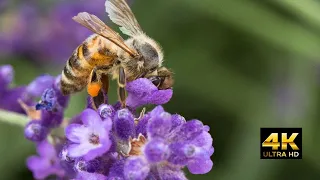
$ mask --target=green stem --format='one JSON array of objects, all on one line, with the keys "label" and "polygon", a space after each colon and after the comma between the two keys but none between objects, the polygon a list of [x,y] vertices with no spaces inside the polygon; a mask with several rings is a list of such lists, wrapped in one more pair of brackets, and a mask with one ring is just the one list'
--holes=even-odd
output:
[{"label": "green stem", "polygon": [[28,122],[29,121],[27,116],[13,112],[8,111],[4,110],[1,110],[0,108],[0,122],[2,122],[10,124],[17,125],[21,127],[24,127]]}]

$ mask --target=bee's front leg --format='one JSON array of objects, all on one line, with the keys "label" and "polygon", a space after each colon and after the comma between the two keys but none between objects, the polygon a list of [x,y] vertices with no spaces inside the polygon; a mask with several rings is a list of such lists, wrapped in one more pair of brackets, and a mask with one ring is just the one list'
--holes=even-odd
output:
[{"label": "bee's front leg", "polygon": [[121,107],[124,108],[126,107],[126,101],[125,103],[126,97],[125,87],[126,83],[126,78],[124,68],[120,66],[119,68],[118,83],[118,98],[121,104]]},{"label": "bee's front leg", "polygon": [[107,99],[106,95],[103,93],[108,93],[109,82],[108,79],[107,73],[111,68],[113,66],[98,66],[100,67],[95,67],[92,71],[90,75],[89,80],[87,87],[88,94],[92,97],[92,106],[95,110],[96,109],[102,104],[106,103]]}]

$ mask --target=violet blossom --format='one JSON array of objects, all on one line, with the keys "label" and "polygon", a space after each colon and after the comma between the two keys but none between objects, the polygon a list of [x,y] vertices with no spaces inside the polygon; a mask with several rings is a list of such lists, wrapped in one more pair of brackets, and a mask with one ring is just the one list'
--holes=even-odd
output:
[{"label": "violet blossom", "polygon": [[33,173],[34,178],[37,179],[43,179],[50,175],[54,174],[58,176],[59,177],[63,177],[64,175],[64,171],[60,165],[56,150],[55,149],[51,144],[46,141],[42,141],[41,143],[37,144],[37,151],[39,155],[40,156],[30,156],[27,160],[27,166]]},{"label": "violet blossom", "polygon": [[98,113],[91,109],[85,109],[81,114],[82,124],[70,124],[66,129],[66,136],[72,144],[68,145],[68,155],[71,157],[83,157],[87,160],[91,160],[97,157],[102,155],[109,150],[110,146],[111,146],[111,142],[109,138],[109,132],[112,126],[112,122],[110,118],[102,120]]},{"label": "violet blossom", "polygon": [[[53,87],[56,80],[56,78],[52,76],[44,74],[40,76],[33,80],[30,84],[22,86],[15,87],[11,87],[14,77],[14,71],[11,65],[4,65],[0,67],[0,109],[8,110],[19,113],[25,113],[24,109],[19,105],[19,101],[20,101],[30,106],[34,105],[38,102],[34,101],[39,97],[40,97],[44,90],[48,88]],[[62,97],[62,99],[66,99],[67,102],[68,97]],[[60,94],[60,89],[56,91]]]}]

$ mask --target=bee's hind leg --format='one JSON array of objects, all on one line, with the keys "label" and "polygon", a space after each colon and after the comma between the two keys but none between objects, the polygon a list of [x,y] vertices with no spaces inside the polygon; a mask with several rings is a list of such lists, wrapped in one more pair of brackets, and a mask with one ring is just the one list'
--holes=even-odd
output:
[{"label": "bee's hind leg", "polygon": [[124,108],[126,107],[126,94],[125,90],[126,80],[124,69],[124,68],[120,66],[119,68],[118,85],[118,98],[121,104],[121,107]]},{"label": "bee's hind leg", "polygon": [[99,75],[97,73],[97,68],[95,68],[91,71],[90,75],[89,80],[87,87],[87,91],[88,93],[91,97],[95,97],[98,96],[100,90],[102,86],[102,84],[100,80]]},{"label": "bee's hind leg", "polygon": [[88,84],[87,89],[88,93],[91,97],[91,103],[93,108],[96,109],[102,104],[106,103],[107,101],[106,93],[108,93],[108,89],[109,85],[108,76],[106,73],[112,67],[110,66],[103,66],[99,67],[95,67],[92,71],[90,75]]}]

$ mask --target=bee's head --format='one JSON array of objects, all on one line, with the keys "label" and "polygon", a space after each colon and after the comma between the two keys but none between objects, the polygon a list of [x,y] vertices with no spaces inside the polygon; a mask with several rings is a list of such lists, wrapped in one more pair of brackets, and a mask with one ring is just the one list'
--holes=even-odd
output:
[{"label": "bee's head", "polygon": [[158,87],[158,89],[168,89],[172,87],[174,83],[173,74],[171,71],[164,67],[160,67],[154,72],[156,72],[156,76],[155,73],[149,74],[146,75],[146,79],[147,77],[154,85]]}]

